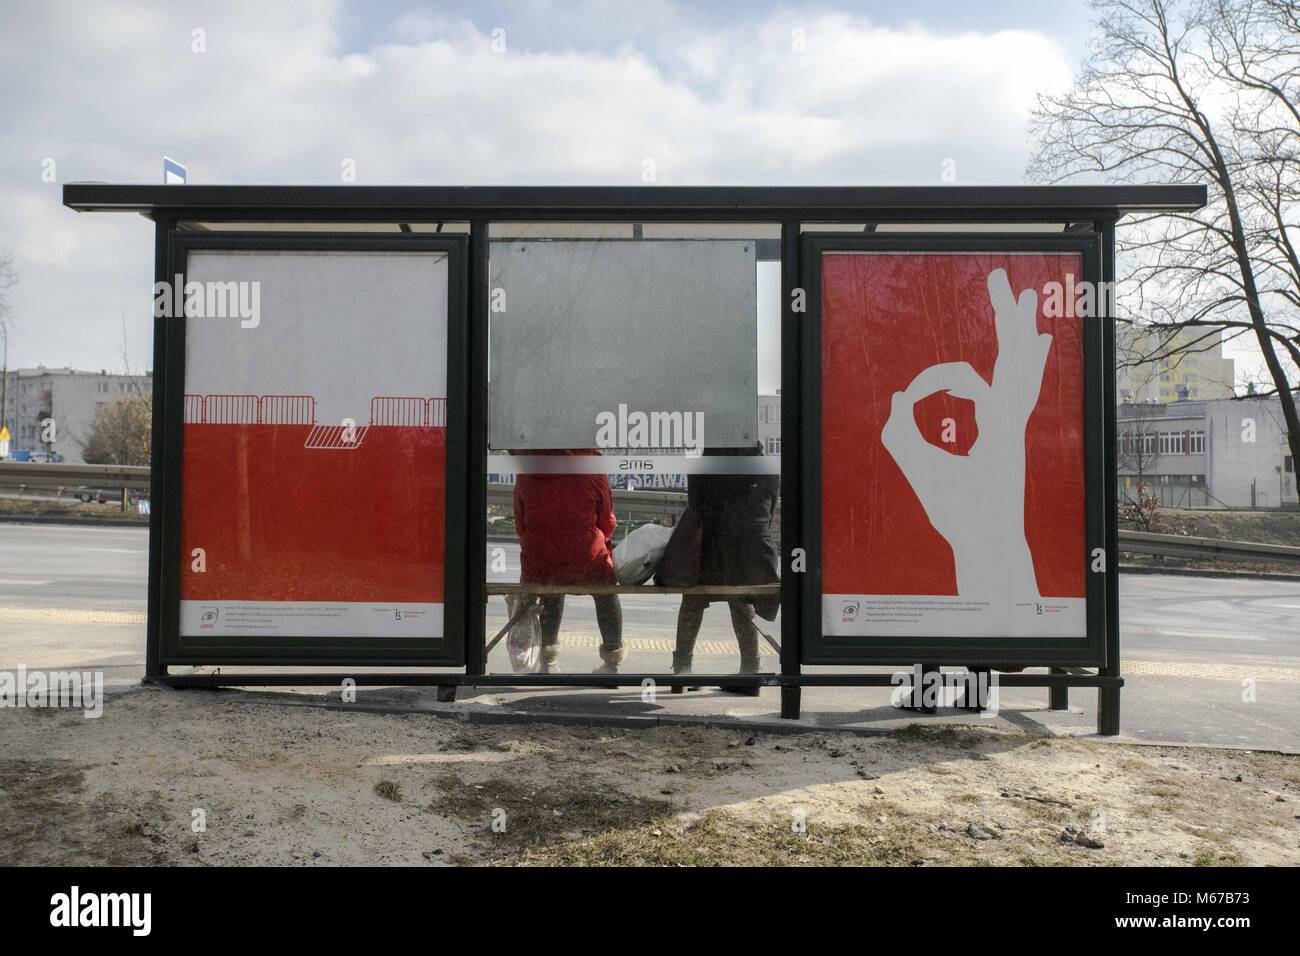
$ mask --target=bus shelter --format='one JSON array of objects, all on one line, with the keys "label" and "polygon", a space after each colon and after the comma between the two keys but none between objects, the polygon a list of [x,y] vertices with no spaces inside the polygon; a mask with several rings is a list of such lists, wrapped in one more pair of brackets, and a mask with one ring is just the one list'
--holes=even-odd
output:
[{"label": "bus shelter", "polygon": [[[799,717],[802,687],[897,685],[899,672],[998,671],[1001,686],[1048,687],[1052,708],[1066,708],[1070,686],[1099,691],[1099,733],[1118,734],[1121,690],[1116,489],[1115,223],[1125,215],[1195,211],[1207,201],[1203,186],[910,187],[554,187],[248,186],[67,184],[63,203],[74,210],[136,212],[154,221],[154,403],[146,680],[180,686],[336,684],[437,686],[446,701],[462,686],[779,686],[782,716]],[[590,533],[585,494],[613,543],[633,535],[697,555],[690,573],[623,580],[573,559]],[[506,636],[529,614],[574,622],[618,673],[517,666]],[[705,609],[744,642],[761,640],[753,667],[676,672],[685,616]]]}]

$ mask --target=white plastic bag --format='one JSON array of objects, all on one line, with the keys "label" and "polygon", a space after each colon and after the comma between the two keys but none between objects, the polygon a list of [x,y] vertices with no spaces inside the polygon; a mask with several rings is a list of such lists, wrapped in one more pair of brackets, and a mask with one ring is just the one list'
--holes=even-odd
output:
[{"label": "white plastic bag", "polygon": [[517,673],[538,673],[541,668],[541,648],[542,644],[540,620],[540,604],[529,595],[509,594],[506,599],[508,618],[513,618],[521,602],[532,600],[531,606],[510,629],[506,637],[507,652],[513,671]]},{"label": "white plastic bag", "polygon": [[612,554],[615,575],[618,583],[628,585],[640,585],[650,579],[663,556],[673,529],[654,524],[647,524],[634,529],[617,545]]}]

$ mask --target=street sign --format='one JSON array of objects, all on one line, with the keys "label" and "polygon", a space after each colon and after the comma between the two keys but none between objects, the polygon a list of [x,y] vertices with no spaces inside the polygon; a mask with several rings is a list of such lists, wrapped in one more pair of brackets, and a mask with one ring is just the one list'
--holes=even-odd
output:
[{"label": "street sign", "polygon": [[185,184],[187,181],[187,170],[185,166],[166,156],[163,156],[163,181],[165,185],[178,184]]}]

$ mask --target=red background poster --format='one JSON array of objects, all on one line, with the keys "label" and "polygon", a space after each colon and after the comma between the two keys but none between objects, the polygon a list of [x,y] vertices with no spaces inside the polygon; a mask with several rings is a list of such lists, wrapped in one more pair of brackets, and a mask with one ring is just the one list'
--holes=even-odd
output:
[{"label": "red background poster", "polygon": [[[953,549],[932,524],[917,495],[881,439],[894,393],[904,391],[919,373],[941,363],[967,362],[986,384],[991,382],[999,348],[988,278],[994,270],[1005,269],[1013,294],[1038,289],[1037,332],[1052,335],[1038,399],[1025,428],[1024,531],[1042,597],[1085,597],[1084,449],[1082,321],[1079,317],[1053,318],[1044,315],[1047,283],[1082,282],[1083,264],[1078,254],[971,253],[827,253],[822,258],[822,592],[828,595],[957,595]],[[914,405],[915,423],[925,440],[952,455],[967,455],[978,436],[972,402],[939,391]],[[980,509],[977,495],[966,507]]]}]

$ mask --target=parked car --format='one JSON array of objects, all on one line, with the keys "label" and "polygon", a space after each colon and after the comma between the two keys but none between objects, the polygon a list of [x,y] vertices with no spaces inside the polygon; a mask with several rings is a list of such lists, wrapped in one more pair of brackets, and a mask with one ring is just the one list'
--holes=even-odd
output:
[{"label": "parked car", "polygon": [[86,485],[67,490],[67,494],[84,502],[91,502],[108,503],[120,501],[120,489],[93,488]]}]

